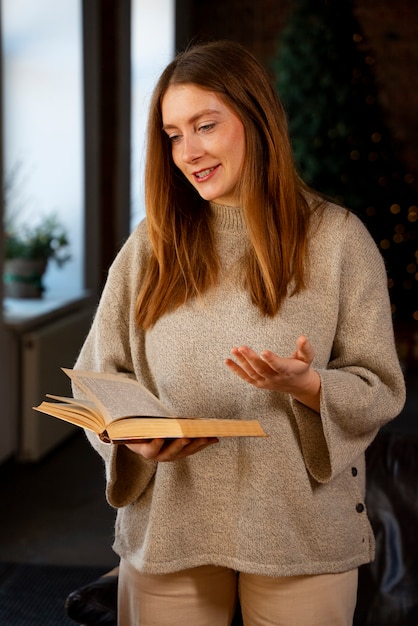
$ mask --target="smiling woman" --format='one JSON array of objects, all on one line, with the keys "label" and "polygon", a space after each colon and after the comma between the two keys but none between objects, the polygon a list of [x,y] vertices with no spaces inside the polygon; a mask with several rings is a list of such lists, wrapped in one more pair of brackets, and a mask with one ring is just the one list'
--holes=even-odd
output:
[{"label": "smiling woman", "polygon": [[157,623],[161,626],[231,626],[238,595],[244,622],[256,626],[286,624],[290,626],[351,626],[356,602],[358,566],[373,559],[374,540],[364,501],[365,467],[364,453],[380,428],[399,413],[405,400],[405,387],[394,341],[385,267],[375,244],[361,222],[345,208],[331,203],[303,183],[294,166],[284,110],[265,70],[253,55],[236,43],[222,41],[198,45],[178,54],[160,75],[150,103],[145,180],[147,217],[129,237],[113,264],[92,326],[74,369],[124,374],[140,381],[178,416],[242,420],[257,417],[269,436],[260,441],[243,438],[174,437],[121,445],[105,444],[91,432],[87,437],[106,462],[107,498],[118,511],[114,549],[121,556],[118,585],[119,626]]},{"label": "smiling woman", "polygon": [[196,189],[203,199],[235,207],[240,206],[239,184],[245,152],[245,134],[242,122],[235,112],[223,102],[219,95],[191,84],[170,86],[164,96],[162,104],[163,127],[172,143],[172,153],[174,163]]}]

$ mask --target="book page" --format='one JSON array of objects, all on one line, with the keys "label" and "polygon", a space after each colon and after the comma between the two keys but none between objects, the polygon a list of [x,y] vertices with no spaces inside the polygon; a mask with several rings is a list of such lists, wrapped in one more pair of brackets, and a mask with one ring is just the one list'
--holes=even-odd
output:
[{"label": "book page", "polygon": [[258,421],[254,420],[181,418],[172,419],[158,418],[129,418],[113,422],[109,425],[107,433],[113,442],[131,441],[154,438],[199,437],[267,437]]},{"label": "book page", "polygon": [[[60,398],[61,402],[49,402],[45,401],[33,409],[37,411],[87,429],[100,435],[104,428],[102,419],[92,410],[85,404],[74,403],[64,404],[65,398]],[[60,397],[50,396],[57,399]]]},{"label": "book page", "polygon": [[64,369],[63,370],[71,379],[88,397],[97,407],[103,415],[106,424],[116,419],[127,416],[174,417],[174,413],[167,408],[163,403],[140,383],[122,374],[111,374]]}]

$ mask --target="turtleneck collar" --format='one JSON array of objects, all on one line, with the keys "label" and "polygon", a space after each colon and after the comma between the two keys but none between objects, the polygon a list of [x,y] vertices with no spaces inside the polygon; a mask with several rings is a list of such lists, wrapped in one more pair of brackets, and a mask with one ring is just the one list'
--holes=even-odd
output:
[{"label": "turtleneck collar", "polygon": [[242,209],[238,207],[234,207],[217,204],[213,202],[210,202],[211,213],[213,218],[213,224],[215,228],[222,230],[240,230],[245,231],[246,227]]}]

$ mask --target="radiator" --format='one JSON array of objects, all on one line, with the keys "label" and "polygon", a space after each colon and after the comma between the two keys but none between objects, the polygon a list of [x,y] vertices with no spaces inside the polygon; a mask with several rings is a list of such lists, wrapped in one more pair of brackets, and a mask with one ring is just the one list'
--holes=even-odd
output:
[{"label": "radiator", "polygon": [[20,427],[18,457],[20,461],[37,461],[76,431],[77,427],[57,419],[33,410],[45,397],[47,393],[64,396],[72,395],[68,377],[61,371],[62,367],[72,368],[90,326],[93,313],[92,309],[86,309],[68,315],[22,335],[21,350],[21,364]]}]

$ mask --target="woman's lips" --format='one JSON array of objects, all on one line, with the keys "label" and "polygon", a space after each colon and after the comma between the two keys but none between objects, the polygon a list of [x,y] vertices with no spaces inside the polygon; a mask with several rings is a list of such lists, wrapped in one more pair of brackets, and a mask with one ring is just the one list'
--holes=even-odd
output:
[{"label": "woman's lips", "polygon": [[206,180],[211,177],[213,173],[219,166],[218,165],[210,168],[206,168],[199,171],[193,173],[193,177],[199,182],[205,181]]}]

